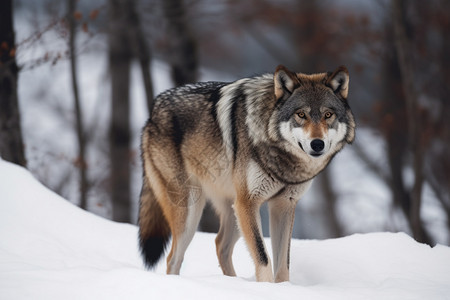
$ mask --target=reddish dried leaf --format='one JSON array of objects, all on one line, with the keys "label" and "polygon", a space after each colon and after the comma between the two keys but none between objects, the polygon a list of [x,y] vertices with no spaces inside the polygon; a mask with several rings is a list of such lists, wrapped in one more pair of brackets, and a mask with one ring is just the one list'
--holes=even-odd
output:
[{"label": "reddish dried leaf", "polygon": [[8,43],[4,41],[4,42],[1,43],[0,49],[3,50],[8,50],[9,48]]},{"label": "reddish dried leaf", "polygon": [[89,16],[91,20],[95,20],[97,17],[99,13],[99,10],[97,9],[95,9],[91,11]]},{"label": "reddish dried leaf", "polygon": [[73,16],[75,20],[80,20],[82,17],[82,13],[79,11],[75,11],[73,14]]},{"label": "reddish dried leaf", "polygon": [[81,157],[77,156],[79,157],[77,157],[72,161],[73,165],[77,168],[82,168],[87,169],[88,167],[87,162],[85,160],[81,159]]}]

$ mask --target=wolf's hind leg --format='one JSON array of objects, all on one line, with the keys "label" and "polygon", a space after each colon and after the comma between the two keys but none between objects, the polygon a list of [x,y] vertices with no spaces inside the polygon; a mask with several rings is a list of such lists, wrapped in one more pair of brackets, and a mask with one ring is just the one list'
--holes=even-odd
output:
[{"label": "wolf's hind leg", "polygon": [[[203,195],[199,193],[199,189],[182,189],[187,192],[179,195],[182,197],[187,197],[185,195],[190,198],[186,202],[178,201],[172,196],[172,200],[176,200],[171,205],[172,220],[171,224],[173,238],[172,241],[172,247],[167,259],[167,274],[179,274],[182,262],[183,262],[185,252],[193,237],[197,228],[205,203],[205,199]],[[178,205],[174,203],[182,203],[185,205]]]},{"label": "wolf's hind leg", "polygon": [[216,250],[218,259],[224,275],[231,276],[236,276],[235,270],[233,266],[232,257],[234,246],[238,239],[240,235],[237,225],[236,217],[230,203],[223,203],[223,207],[218,209],[220,217],[220,228],[217,236],[215,241],[216,243]]}]

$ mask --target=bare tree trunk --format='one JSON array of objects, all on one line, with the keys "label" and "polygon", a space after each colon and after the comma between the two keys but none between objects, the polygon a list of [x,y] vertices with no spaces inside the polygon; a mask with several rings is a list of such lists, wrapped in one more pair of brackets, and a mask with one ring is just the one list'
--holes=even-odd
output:
[{"label": "bare tree trunk", "polygon": [[68,0],[68,7],[69,31],[70,29],[69,38],[70,64],[71,64],[71,80],[74,97],[74,101],[76,121],[75,127],[77,135],[77,139],[79,148],[78,155],[76,162],[76,166],[79,168],[80,184],[80,197],[79,206],[86,210],[87,206],[88,181],[87,178],[87,166],[85,153],[86,145],[86,140],[83,128],[83,120],[80,101],[77,77],[77,58],[75,49],[76,37],[76,22],[74,17],[76,2],[76,0]]},{"label": "bare tree trunk", "polygon": [[411,151],[413,151],[413,169],[415,176],[414,183],[411,194],[411,202],[410,217],[413,234],[415,239],[421,242],[426,242],[422,223],[420,215],[420,208],[422,200],[422,190],[424,178],[423,173],[424,150],[421,139],[421,133],[417,121],[419,117],[417,106],[417,92],[415,88],[413,63],[411,55],[411,50],[412,44],[410,38],[408,37],[406,28],[405,3],[403,0],[395,0],[393,3],[393,14],[395,41],[395,46],[399,60],[399,64],[403,83],[403,88],[406,98],[406,102],[408,123],[409,143]]},{"label": "bare tree trunk", "polygon": [[408,129],[405,120],[406,102],[400,80],[401,76],[399,65],[398,57],[395,53],[395,47],[392,45],[393,39],[391,32],[392,25],[389,23],[387,33],[389,37],[386,41],[386,53],[384,58],[383,73],[383,114],[386,116],[398,116],[395,118],[386,118],[387,120],[381,128],[385,136],[387,157],[390,171],[390,176],[386,182],[390,187],[393,199],[393,204],[402,210],[411,229],[412,227],[410,221],[411,202],[410,195],[405,186],[403,175],[404,164],[406,160],[403,155],[409,151],[407,145],[408,139],[405,133]]},{"label": "bare tree trunk", "polygon": [[163,0],[163,6],[165,15],[168,22],[168,29],[171,56],[170,57],[172,79],[176,85],[181,85],[197,81],[198,63],[197,44],[190,30],[186,19],[185,8],[183,0]]},{"label": "bare tree trunk", "polygon": [[154,93],[150,66],[152,54],[150,48],[147,43],[142,27],[139,14],[137,11],[136,6],[134,1],[132,1],[131,14],[130,19],[132,23],[132,36],[134,43],[134,48],[135,55],[139,62],[145,90],[146,96],[146,100],[149,116],[153,115],[152,114]]},{"label": "bare tree trunk", "polygon": [[327,51],[313,42],[316,38],[316,37],[321,35],[321,24],[318,24],[318,19],[312,18],[310,17],[320,15],[321,9],[317,0],[308,0],[310,1],[297,0],[295,4],[297,6],[302,18],[304,18],[303,25],[295,28],[294,35],[296,44],[295,45],[299,52],[299,56],[301,71],[307,73],[315,73],[318,69],[322,68],[328,56],[324,51]]},{"label": "bare tree trunk", "polygon": [[[190,30],[187,18],[183,0],[163,0],[164,13],[168,23],[168,32],[170,44],[169,49],[170,53],[169,57],[171,66],[171,70],[172,80],[176,86],[198,81],[197,80],[198,68],[198,63],[197,44]],[[212,206],[208,204],[205,207],[202,218],[199,225],[199,230],[207,232],[217,232],[219,225],[219,220]]]},{"label": "bare tree trunk", "polygon": [[338,197],[332,185],[330,178],[330,168],[326,168],[320,175],[318,179],[321,184],[321,190],[323,194],[326,206],[324,211],[328,224],[328,228],[330,232],[331,237],[343,237],[343,232],[342,227],[338,219],[336,211],[336,204]]},{"label": "bare tree trunk", "polygon": [[[163,5],[164,13],[168,23],[168,32],[170,44],[170,54],[171,74],[173,82],[177,86],[198,81],[198,55],[196,42],[190,30],[186,16],[184,4],[183,0],[164,0]],[[199,226],[199,230],[207,232],[217,232],[219,225],[219,221],[212,206],[206,204]]]},{"label": "bare tree trunk", "polygon": [[[448,54],[450,53],[450,40],[448,37],[450,33],[450,28],[444,22],[440,22],[439,31],[441,43],[439,58],[435,65],[439,68],[435,74],[439,74],[439,78],[440,86],[437,90],[437,95],[441,105],[439,116],[434,126],[433,131],[438,134],[439,144],[432,152],[427,155],[430,162],[427,166],[426,179],[434,191],[442,206],[443,211],[446,213],[447,221],[447,228],[450,233],[450,156],[448,155],[450,152],[450,122],[450,105],[448,105],[448,95],[450,95],[450,87],[448,83],[450,82],[450,58]],[[441,1],[436,8],[440,11],[445,12],[439,19],[446,20],[450,19],[450,1]],[[427,6],[426,2],[422,5]],[[450,243],[449,239],[447,243]]]},{"label": "bare tree trunk", "polygon": [[12,0],[6,0],[2,2],[2,7],[0,10],[0,98],[0,155],[6,160],[26,167],[26,162],[21,127],[17,92],[18,72],[15,56],[15,38],[13,24],[13,13]]},{"label": "bare tree trunk", "polygon": [[130,142],[131,138],[130,129],[130,102],[129,98],[130,78],[130,70],[132,55],[132,50],[129,46],[131,41],[128,33],[130,21],[130,6],[133,3],[125,0],[109,0],[109,64],[111,79],[112,110],[110,124],[110,159],[111,171],[110,181],[111,189],[110,189],[113,208],[113,220],[120,222],[131,222],[130,181]]},{"label": "bare tree trunk", "polygon": [[140,45],[139,48],[138,57],[141,69],[142,76],[146,95],[146,100],[148,112],[149,116],[153,115],[152,114],[154,103],[153,98],[154,100],[154,95],[152,79],[150,67],[151,57],[149,48],[144,45],[145,41],[142,32],[141,34],[137,33],[139,36],[136,37]]}]

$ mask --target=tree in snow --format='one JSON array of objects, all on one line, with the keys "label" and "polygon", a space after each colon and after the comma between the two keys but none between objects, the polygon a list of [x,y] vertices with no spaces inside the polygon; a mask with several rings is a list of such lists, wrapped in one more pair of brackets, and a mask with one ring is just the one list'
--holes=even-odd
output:
[{"label": "tree in snow", "polygon": [[19,71],[16,62],[16,52],[15,37],[13,23],[13,5],[12,0],[4,0],[0,12],[0,154],[4,159],[26,167],[26,162],[23,143],[17,90],[18,74]]}]

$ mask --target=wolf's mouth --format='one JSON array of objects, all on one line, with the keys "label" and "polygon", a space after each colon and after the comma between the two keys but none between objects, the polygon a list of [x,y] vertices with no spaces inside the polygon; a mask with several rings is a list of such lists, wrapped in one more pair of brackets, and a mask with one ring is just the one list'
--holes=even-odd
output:
[{"label": "wolf's mouth", "polygon": [[313,152],[309,154],[314,157],[318,157],[322,155],[324,153],[320,152]]},{"label": "wolf's mouth", "polygon": [[298,144],[302,150],[306,153],[306,152],[303,147],[301,143],[299,141]]}]

